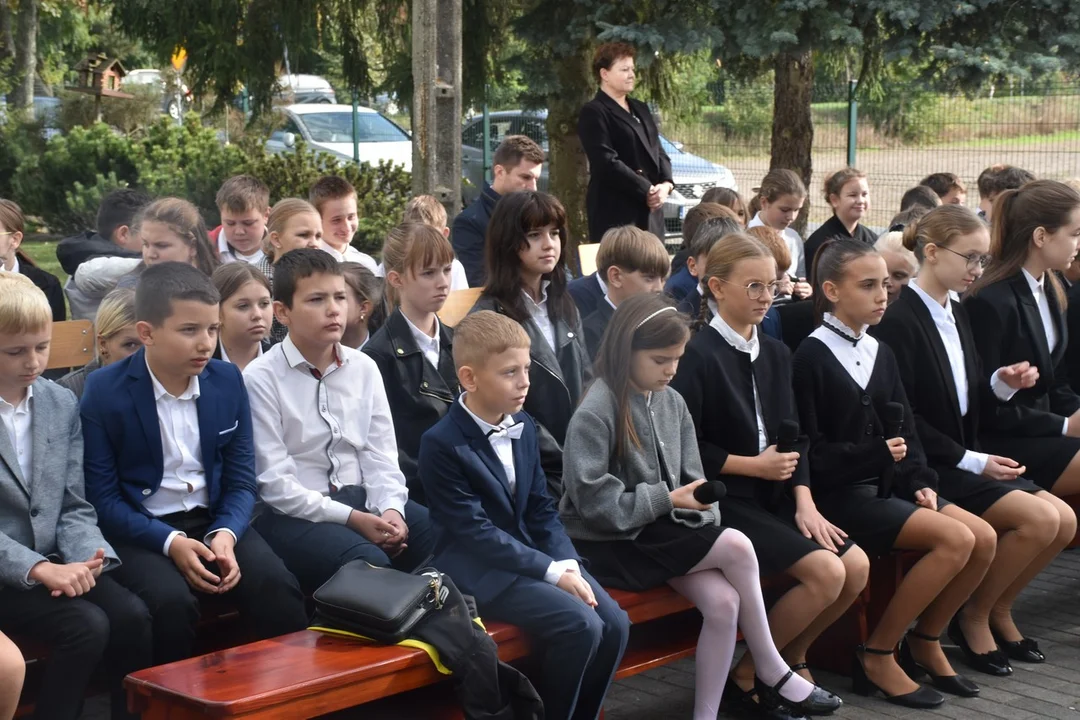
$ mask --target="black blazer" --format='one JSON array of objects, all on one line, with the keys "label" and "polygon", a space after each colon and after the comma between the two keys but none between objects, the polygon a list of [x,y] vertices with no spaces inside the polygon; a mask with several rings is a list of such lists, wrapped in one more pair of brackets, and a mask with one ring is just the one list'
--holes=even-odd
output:
[{"label": "black blazer", "polygon": [[594,311],[584,319],[582,324],[586,347],[590,359],[595,362],[606,329],[615,311],[606,300],[602,299]]},{"label": "black blazer", "polygon": [[460,392],[452,352],[453,335],[451,328],[440,322],[440,355],[437,369],[428,362],[417,345],[406,319],[399,309],[395,309],[382,326],[363,347],[362,351],[375,361],[382,375],[393,420],[398,452],[398,463],[406,479],[410,498],[425,505],[424,487],[419,478],[418,463],[421,436],[444,416]]},{"label": "black blazer", "polygon": [[66,309],[65,298],[62,287],[58,278],[50,273],[34,265],[24,253],[18,252],[19,272],[33,281],[34,284],[44,292],[49,302],[54,322],[60,322],[66,320]]},{"label": "black blazer", "polygon": [[900,374],[915,420],[917,432],[930,464],[936,467],[955,468],[967,449],[978,450],[979,410],[983,384],[989,385],[989,376],[984,376],[967,313],[959,303],[950,300],[963,351],[968,387],[968,413],[962,417],[954,379],[945,346],[929,310],[914,290],[904,287],[898,299],[888,309],[879,325],[870,329],[871,333],[890,347],[896,357]]},{"label": "black blazer", "polygon": [[568,283],[567,288],[577,307],[581,318],[585,318],[592,314],[603,301],[604,293],[599,284],[596,271],[589,275],[574,279]]},{"label": "black blazer", "polygon": [[[1080,337],[1080,283],[1076,283],[1069,287],[1068,294],[1067,327],[1070,335],[1074,337]],[[1066,349],[1066,362],[1071,386],[1075,392],[1080,392],[1080,342],[1073,342]]]},{"label": "black blazer", "polygon": [[[715,329],[703,328],[690,339],[671,386],[683,396],[695,426],[706,480],[723,480],[731,496],[755,498],[767,506],[775,501],[774,490],[782,484],[745,476],[720,475],[730,453],[751,457],[760,454],[754,386],[756,380],[768,444],[776,444],[781,421],[798,419],[791,379],[791,353],[783,343],[759,332],[760,353],[753,364],[748,354],[735,350]],[[793,485],[808,485],[810,478],[805,446],[800,446],[801,459],[791,480]]]},{"label": "black blazer", "polygon": [[662,207],[650,211],[646,203],[649,187],[660,183],[673,181],[670,159],[660,144],[658,127],[646,104],[632,98],[626,98],[633,113],[629,113],[601,89],[594,98],[583,106],[579,114],[578,134],[589,161],[590,176],[586,200],[590,242],[598,243],[607,229],[624,225],[634,225],[663,239],[665,231]]},{"label": "black blazer", "polygon": [[480,195],[453,220],[450,238],[456,256],[465,270],[470,287],[483,287],[486,282],[485,252],[486,230],[495,206],[501,197],[490,185],[485,185]]},{"label": "black blazer", "polygon": [[1029,437],[1060,437],[1064,419],[1080,409],[1080,398],[1069,384],[1066,363],[1066,349],[1068,345],[1068,329],[1052,288],[1046,284],[1047,296],[1059,341],[1053,352],[1049,349],[1037,304],[1022,271],[983,288],[974,296],[966,295],[962,303],[969,317],[975,342],[983,367],[995,369],[1026,360],[1039,368],[1039,378],[1034,387],[1018,391],[1008,403],[1002,403],[991,392],[987,383],[982,394],[981,420],[985,433]]}]

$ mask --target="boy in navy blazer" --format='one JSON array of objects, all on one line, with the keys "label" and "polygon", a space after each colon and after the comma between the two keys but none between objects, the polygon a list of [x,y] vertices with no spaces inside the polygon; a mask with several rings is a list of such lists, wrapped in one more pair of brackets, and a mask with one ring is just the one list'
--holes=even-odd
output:
[{"label": "boy in navy blazer", "polygon": [[462,320],[455,328],[454,359],[463,393],[444,417],[422,436],[418,471],[424,485],[437,538],[435,565],[452,576],[462,591],[474,596],[484,617],[516,623],[544,645],[541,692],[548,720],[596,718],[627,644],[629,617],[580,565],[580,558],[565,532],[541,470],[536,425],[521,409],[528,391],[529,338],[520,325],[491,311],[479,311]]},{"label": "boy in navy blazer", "polygon": [[198,594],[230,594],[260,637],[270,637],[304,628],[307,620],[303,597],[295,579],[257,533],[249,527],[256,498],[251,416],[246,390],[238,368],[210,357],[217,344],[219,294],[208,277],[188,264],[166,263],[147,268],[136,289],[136,327],[145,348],[89,377],[81,404],[85,445],[86,493],[98,512],[100,525],[124,564],[112,576],[144,600],[153,618],[155,663],[167,663],[192,654],[199,611]]}]

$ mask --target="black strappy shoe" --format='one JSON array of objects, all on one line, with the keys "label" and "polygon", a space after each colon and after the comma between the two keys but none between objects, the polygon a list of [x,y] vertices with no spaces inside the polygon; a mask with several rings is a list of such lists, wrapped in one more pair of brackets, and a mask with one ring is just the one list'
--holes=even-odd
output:
[{"label": "black strappy shoe", "polygon": [[840,708],[843,703],[839,697],[815,684],[808,697],[800,701],[794,701],[784,697],[780,694],[780,690],[794,675],[793,670],[789,670],[775,686],[769,686],[755,675],[755,687],[760,703],[772,707],[785,706],[807,715],[828,715]]},{"label": "black strappy shoe", "polygon": [[737,717],[758,720],[809,720],[806,716],[797,710],[784,705],[772,707],[761,701],[761,697],[756,688],[749,691],[744,691],[729,677],[726,683],[721,707],[725,712]]},{"label": "black strappy shoe", "polygon": [[[979,687],[973,682],[961,675],[940,676],[932,673],[924,666],[915,660],[906,637],[901,641],[899,653],[899,664],[908,676],[917,681],[925,675],[929,678],[934,687],[944,692],[962,697],[976,697],[980,691]],[[929,642],[940,642],[939,638],[918,632],[913,629],[908,631],[907,635]]]},{"label": "black strappy shoe", "polygon": [[852,669],[852,679],[853,689],[857,694],[868,697],[877,692],[881,693],[888,702],[898,705],[915,709],[929,709],[938,707],[943,704],[945,700],[944,696],[931,688],[921,686],[913,692],[901,695],[889,695],[869,679],[859,654],[886,655],[892,655],[894,651],[866,647],[860,644],[856,649]]},{"label": "black strappy shoe", "polygon": [[1019,641],[1006,641],[991,627],[993,636],[999,647],[1009,659],[1023,662],[1036,664],[1045,662],[1045,656],[1041,651],[1036,641],[1029,638],[1023,638]]},{"label": "black strappy shoe", "polygon": [[953,617],[948,627],[947,635],[961,650],[968,665],[975,670],[994,676],[1001,677],[1011,675],[1013,670],[1005,653],[1001,649],[996,649],[987,653],[977,654],[973,651],[967,641],[959,624],[959,613]]}]

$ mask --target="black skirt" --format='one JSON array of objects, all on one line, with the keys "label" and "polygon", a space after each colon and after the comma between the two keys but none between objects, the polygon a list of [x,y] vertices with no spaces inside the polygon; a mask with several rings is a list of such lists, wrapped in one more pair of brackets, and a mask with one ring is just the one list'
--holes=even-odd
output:
[{"label": "black skirt", "polygon": [[1021,437],[987,436],[980,438],[983,450],[1013,459],[1026,467],[1025,476],[1043,489],[1050,491],[1068,465],[1080,450],[1080,438],[1062,436],[1052,437]]},{"label": "black skirt", "polygon": [[998,481],[955,468],[937,469],[939,480],[938,495],[947,499],[968,512],[980,517],[995,503],[1010,492],[1017,491],[1033,493],[1043,489],[1025,477],[1009,481]]},{"label": "black skirt", "polygon": [[[845,487],[817,498],[816,503],[819,510],[828,520],[848,534],[849,540],[857,544],[871,556],[886,556],[892,551],[902,527],[918,508],[913,502],[895,497],[877,498],[877,483],[861,483]],[[938,503],[939,509],[950,502],[939,496]]]},{"label": "black skirt", "polygon": [[[762,578],[784,572],[808,554],[816,550],[826,550],[813,539],[805,537],[796,527],[794,518],[796,509],[793,500],[784,498],[774,514],[753,499],[729,496],[720,501],[721,514],[725,526],[741,531],[750,539],[754,547]],[[838,550],[840,555],[847,551],[853,544],[850,538]]]},{"label": "black skirt", "polygon": [[676,523],[666,516],[645,527],[635,540],[603,541],[574,540],[574,546],[588,562],[588,570],[603,587],[639,592],[663,585],[671,578],[683,576],[706,556],[724,528],[712,525],[695,529]]}]

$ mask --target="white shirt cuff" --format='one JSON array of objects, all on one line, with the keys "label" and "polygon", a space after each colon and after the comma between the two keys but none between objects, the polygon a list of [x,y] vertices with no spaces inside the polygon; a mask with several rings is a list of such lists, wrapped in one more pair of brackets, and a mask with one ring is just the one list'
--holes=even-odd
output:
[{"label": "white shirt cuff", "polygon": [[966,450],[963,457],[957,464],[957,468],[980,476],[984,471],[989,458],[989,454]]},{"label": "white shirt cuff", "polygon": [[1062,436],[1067,436],[1068,434],[1069,418],[1065,416],[1062,428]]},{"label": "white shirt cuff", "polygon": [[564,572],[571,570],[580,574],[580,568],[577,560],[570,559],[559,561],[552,561],[546,571],[544,579],[548,584],[556,585]]},{"label": "white shirt cuff", "polygon": [[169,556],[169,551],[172,543],[177,536],[187,537],[185,533],[178,531],[174,531],[169,534],[164,544],[163,551],[164,556]]},{"label": "white shirt cuff", "polygon": [[219,528],[206,534],[203,539],[204,544],[209,546],[213,535],[219,532],[224,532],[233,537],[234,545],[238,542],[238,538],[232,530],[228,528]]},{"label": "white shirt cuff", "polygon": [[999,376],[1000,369],[992,374],[990,381],[992,390],[995,396],[1002,402],[1008,402],[1016,394],[1017,390],[1007,385]]}]

